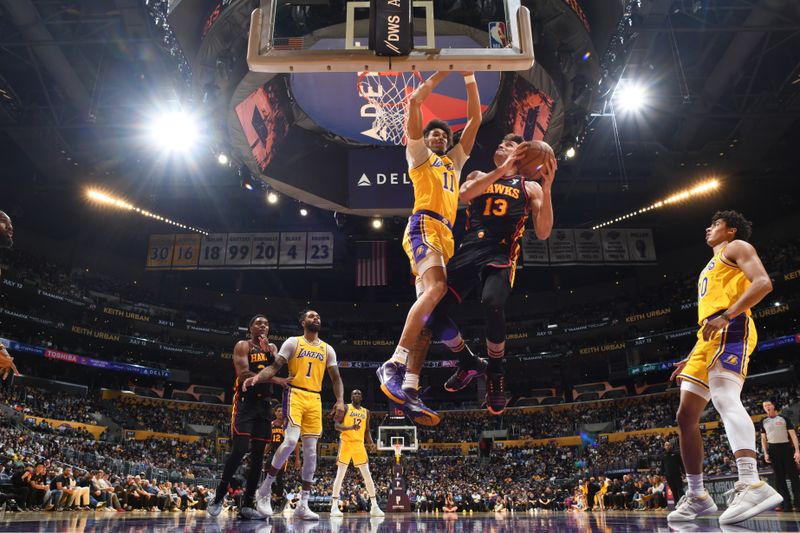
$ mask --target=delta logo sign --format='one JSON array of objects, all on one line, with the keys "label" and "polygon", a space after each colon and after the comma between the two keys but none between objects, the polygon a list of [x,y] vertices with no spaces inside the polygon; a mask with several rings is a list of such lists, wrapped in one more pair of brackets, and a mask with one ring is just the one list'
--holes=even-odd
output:
[{"label": "delta logo sign", "polygon": [[[364,77],[359,91],[359,73],[303,73],[290,75],[290,91],[297,104],[317,125],[332,133],[350,140],[367,144],[388,146],[399,144],[396,129],[402,127],[401,122],[395,121],[393,134],[377,120],[381,111],[375,101],[387,101],[390,94],[382,94],[391,84],[384,80],[379,83],[367,79],[369,92],[365,93]],[[463,77],[459,72],[453,72],[439,84],[423,105],[423,118],[425,122],[435,118],[447,121],[455,133],[463,128],[467,120],[466,90]],[[476,72],[475,76],[479,88],[482,112],[486,112],[496,97],[500,84],[500,72]],[[436,45],[440,48],[476,48],[481,46],[468,36],[436,36]],[[344,49],[344,39],[325,38],[319,40],[308,48],[313,50]],[[401,104],[404,94],[402,86],[395,98],[394,108]],[[421,72],[421,80],[427,79],[433,72]]]}]

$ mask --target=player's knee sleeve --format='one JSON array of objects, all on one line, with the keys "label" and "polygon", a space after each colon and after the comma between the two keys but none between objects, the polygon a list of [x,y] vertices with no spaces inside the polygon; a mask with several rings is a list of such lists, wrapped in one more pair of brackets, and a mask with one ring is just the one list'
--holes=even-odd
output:
[{"label": "player's knee sleeve", "polygon": [[283,466],[293,451],[295,450],[300,437],[300,428],[290,424],[286,428],[283,442],[278,448],[273,456],[272,465],[274,468],[279,469]]},{"label": "player's knee sleeve", "polygon": [[348,466],[340,463],[338,464],[337,473],[333,484],[332,497],[339,498],[341,494],[341,490]]},{"label": "player's knee sleeve", "polygon": [[727,371],[715,367],[709,370],[709,382],[711,394],[711,399],[724,424],[725,429],[732,451],[747,450],[755,450],[755,428],[752,420],[741,402],[741,396],[742,382],[739,377]]},{"label": "player's knee sleeve", "polygon": [[316,468],[317,438],[307,437],[303,439],[303,453],[302,476],[302,481],[307,482],[313,482]]},{"label": "player's knee sleeve", "polygon": [[368,493],[371,498],[376,497],[376,492],[374,482],[370,472],[368,464],[363,464],[358,467],[364,480],[365,485]]}]

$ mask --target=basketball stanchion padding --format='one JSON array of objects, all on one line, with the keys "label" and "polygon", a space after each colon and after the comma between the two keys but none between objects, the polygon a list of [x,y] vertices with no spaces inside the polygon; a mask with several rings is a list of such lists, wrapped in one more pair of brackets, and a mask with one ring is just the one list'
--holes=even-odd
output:
[{"label": "basketball stanchion padding", "polygon": [[377,56],[406,56],[414,49],[413,36],[413,27],[412,4],[411,0],[370,0],[370,8],[372,15],[370,19],[369,36],[369,48],[374,51]]}]

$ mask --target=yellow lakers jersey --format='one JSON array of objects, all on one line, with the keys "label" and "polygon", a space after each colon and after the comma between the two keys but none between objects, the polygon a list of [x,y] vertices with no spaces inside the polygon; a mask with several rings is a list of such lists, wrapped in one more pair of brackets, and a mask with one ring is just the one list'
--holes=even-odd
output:
[{"label": "yellow lakers jersey", "polygon": [[[743,272],[732,262],[724,257],[724,246],[717,255],[715,254],[700,274],[698,282],[698,323],[702,325],[703,320],[714,314],[727,309],[738,300],[750,284]],[[748,308],[745,315],[750,316],[752,312]]]},{"label": "yellow lakers jersey", "polygon": [[297,338],[297,346],[293,355],[288,362],[289,375],[292,379],[289,385],[315,392],[321,392],[323,380],[327,365],[327,358],[328,348],[326,343],[320,340],[315,344],[310,344],[302,335]]},{"label": "yellow lakers jersey", "polygon": [[341,442],[363,443],[367,424],[367,408],[355,408],[352,404],[348,404],[346,414],[342,425],[347,426],[356,426],[353,430],[344,431],[340,433]]},{"label": "yellow lakers jersey", "polygon": [[460,170],[456,170],[454,163],[447,155],[441,157],[432,152],[428,159],[420,165],[409,170],[409,176],[412,182],[414,189],[415,200],[413,212],[424,210],[432,211],[444,217],[450,222],[451,226],[455,224],[459,193]]}]

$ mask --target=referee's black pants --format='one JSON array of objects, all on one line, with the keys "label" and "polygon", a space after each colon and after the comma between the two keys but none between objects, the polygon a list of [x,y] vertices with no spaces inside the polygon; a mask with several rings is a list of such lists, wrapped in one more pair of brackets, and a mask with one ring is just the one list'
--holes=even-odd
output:
[{"label": "referee's black pants", "polygon": [[790,510],[792,506],[789,490],[786,483],[787,477],[791,484],[795,507],[800,506],[800,477],[793,456],[793,447],[791,443],[780,443],[778,444],[769,444],[768,449],[775,478],[775,488],[784,498],[783,506],[784,510]]}]

